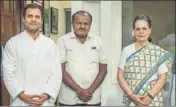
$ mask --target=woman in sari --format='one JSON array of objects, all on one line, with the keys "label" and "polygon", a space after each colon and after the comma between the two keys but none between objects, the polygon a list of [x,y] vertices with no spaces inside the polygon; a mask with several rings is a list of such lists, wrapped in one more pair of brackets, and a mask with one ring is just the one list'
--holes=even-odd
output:
[{"label": "woman in sari", "polygon": [[171,69],[171,65],[173,58],[172,54],[164,50],[158,46],[149,42],[151,41],[150,37],[151,31],[151,21],[149,17],[144,15],[139,15],[134,19],[133,24],[134,43],[131,44],[125,47],[122,52],[120,62],[118,66],[118,79],[120,87],[121,87],[125,94],[123,98],[123,102],[122,102],[124,106],[162,106],[164,105],[163,92],[163,87],[169,76],[169,73]]}]

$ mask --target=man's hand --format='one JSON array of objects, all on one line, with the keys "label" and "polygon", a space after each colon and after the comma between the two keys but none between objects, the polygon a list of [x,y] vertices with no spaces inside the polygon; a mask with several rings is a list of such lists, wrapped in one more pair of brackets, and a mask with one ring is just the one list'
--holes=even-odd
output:
[{"label": "man's hand", "polygon": [[23,92],[25,91],[22,92],[18,95],[20,99],[32,106],[35,106],[42,105],[42,103],[37,101],[38,100],[36,100],[34,95],[28,95]]},{"label": "man's hand", "polygon": [[41,95],[37,94],[33,95],[33,100],[37,101],[40,105],[36,105],[39,106],[41,106],[47,99],[48,101],[48,95],[44,93],[43,94],[39,94]]},{"label": "man's hand", "polygon": [[85,102],[89,101],[92,97],[92,93],[90,92],[88,91],[90,90],[85,89],[81,89],[81,90],[78,94],[79,99],[83,101],[84,102]]},{"label": "man's hand", "polygon": [[90,94],[93,95],[94,91],[93,89],[89,88],[87,89]]}]

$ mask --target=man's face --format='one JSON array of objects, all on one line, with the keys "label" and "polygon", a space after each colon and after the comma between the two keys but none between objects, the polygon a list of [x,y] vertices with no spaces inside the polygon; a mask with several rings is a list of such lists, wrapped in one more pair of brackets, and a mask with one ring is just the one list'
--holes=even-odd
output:
[{"label": "man's face", "polygon": [[28,32],[33,32],[34,33],[39,32],[40,28],[42,24],[42,20],[41,11],[37,8],[28,8],[26,11],[26,13],[24,21],[25,26],[26,30],[30,31]]},{"label": "man's face", "polygon": [[85,37],[88,33],[90,29],[91,23],[90,24],[90,19],[88,15],[83,15],[77,14],[75,17],[75,18],[72,24],[73,25],[73,29],[76,34],[82,37]]}]

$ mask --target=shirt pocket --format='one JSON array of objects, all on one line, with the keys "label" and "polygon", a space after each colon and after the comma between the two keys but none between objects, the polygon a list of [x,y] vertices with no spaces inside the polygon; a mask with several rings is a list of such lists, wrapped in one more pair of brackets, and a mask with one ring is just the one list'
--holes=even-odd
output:
[{"label": "shirt pocket", "polygon": [[76,58],[75,57],[74,53],[72,49],[67,49],[66,52],[68,62],[69,60],[74,61],[75,61]]}]

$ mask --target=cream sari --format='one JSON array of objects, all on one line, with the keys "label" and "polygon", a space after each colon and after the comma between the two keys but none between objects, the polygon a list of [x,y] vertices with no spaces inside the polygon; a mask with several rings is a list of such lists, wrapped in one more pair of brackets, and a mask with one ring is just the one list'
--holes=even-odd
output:
[{"label": "cream sari", "polygon": [[[158,74],[158,68],[162,63],[165,63],[168,68],[169,72],[167,73],[168,79],[170,76],[171,66],[174,58],[172,54],[155,45],[151,43],[149,43],[149,44],[142,48],[137,51],[131,55],[127,58],[125,66],[124,65],[125,71],[125,79],[129,87],[133,92],[135,94],[143,95],[144,96],[148,94],[148,93],[153,87],[157,79],[149,82],[147,82],[152,76],[153,75],[156,73]],[[163,88],[156,97],[155,95],[155,97],[150,105],[151,106],[164,106],[164,102],[163,93],[164,93]],[[131,106],[135,104],[129,99],[127,95],[124,95],[123,101],[123,105],[126,106]],[[160,75],[156,75],[158,76]]]}]

